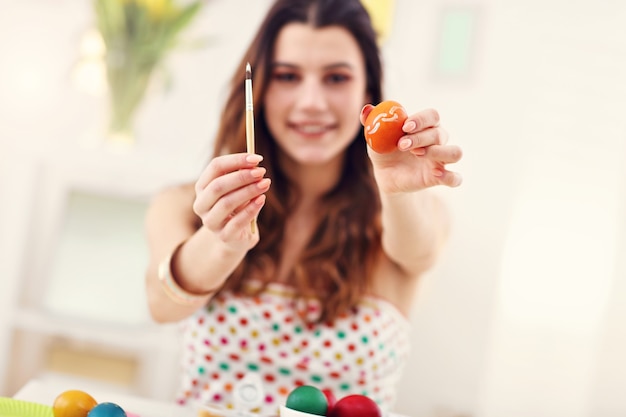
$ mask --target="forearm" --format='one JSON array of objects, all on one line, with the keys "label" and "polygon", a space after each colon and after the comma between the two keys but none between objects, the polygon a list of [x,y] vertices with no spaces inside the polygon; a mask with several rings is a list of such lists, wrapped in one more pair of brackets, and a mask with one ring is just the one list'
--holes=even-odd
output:
[{"label": "forearm", "polygon": [[[153,317],[156,321],[163,322],[178,321],[192,314],[209,300],[243,259],[245,252],[236,252],[226,249],[215,237],[212,233],[205,228],[201,228],[181,243],[171,245],[169,252],[161,253],[159,258],[151,260],[147,274],[147,285],[149,306]],[[173,253],[169,265],[169,272],[177,286],[185,292],[194,295],[202,295],[191,305],[186,305],[172,298],[163,281],[163,271],[159,272],[159,266],[167,257],[169,253]]]},{"label": "forearm", "polygon": [[211,292],[219,288],[242,261],[248,251],[230,249],[211,232],[206,227],[201,227],[195,234],[185,241],[177,252],[177,256],[172,260],[172,272],[180,286],[191,293],[202,293]]},{"label": "forearm", "polygon": [[449,233],[449,214],[442,200],[433,192],[428,189],[416,192],[387,194],[381,193],[383,235],[382,240],[383,249],[389,258],[406,271],[410,275],[418,275],[431,267],[435,260]]}]

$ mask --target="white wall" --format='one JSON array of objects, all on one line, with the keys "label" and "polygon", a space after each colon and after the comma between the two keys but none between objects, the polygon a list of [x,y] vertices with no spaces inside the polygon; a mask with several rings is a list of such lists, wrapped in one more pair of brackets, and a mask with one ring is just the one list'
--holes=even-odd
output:
[{"label": "white wall", "polygon": [[626,40],[622,22],[626,16],[626,7],[615,2],[584,3],[556,3],[543,5],[540,12],[520,5],[500,7],[510,26],[524,22],[526,47],[519,51],[525,66],[527,91],[520,129],[526,153],[504,248],[489,359],[483,392],[481,414],[487,416],[616,415],[624,412],[625,401],[614,396],[612,405],[599,395],[597,387],[606,385],[607,374],[598,374],[598,365],[619,359],[609,352],[617,347],[616,340],[602,344],[601,334],[607,324],[626,319],[611,307],[624,276],[615,266],[624,252],[622,227],[626,125],[621,114],[626,107]]},{"label": "white wall", "polygon": [[[460,413],[478,416],[609,417],[626,414],[626,401],[622,394],[626,372],[622,357],[626,347],[626,256],[626,185],[624,167],[626,156],[626,4],[616,0],[489,1],[485,0],[423,1],[397,0],[396,25],[385,47],[388,95],[414,110],[426,107],[439,108],[452,141],[463,146],[466,155],[458,167],[466,179],[461,189],[440,191],[450,202],[454,218],[454,233],[440,263],[424,281],[412,316],[414,354],[401,385],[397,411],[417,417]],[[77,139],[95,134],[101,126],[102,101],[75,90],[69,81],[77,43],[89,23],[88,4],[74,0],[5,2],[0,18],[0,171],[0,254],[0,305],[0,338],[4,337],[11,304],[9,298],[22,266],[13,256],[24,242],[14,238],[27,221],[26,214],[4,202],[17,197],[24,203],[35,190],[20,189],[20,184],[31,184],[29,165],[42,149],[73,149]],[[192,176],[204,161],[228,79],[268,1],[213,0],[189,36],[209,34],[214,43],[204,50],[177,53],[170,66],[176,82],[168,95],[153,94],[141,114],[138,153],[176,169],[178,177]],[[457,79],[437,77],[434,66],[441,14],[444,7],[473,7],[481,11],[473,67],[468,77]],[[243,16],[237,12],[245,7],[258,9]]]},{"label": "white wall", "polygon": [[[389,94],[414,108],[433,106],[439,109],[453,141],[462,145],[466,156],[458,165],[466,180],[460,190],[444,191],[454,211],[455,227],[450,246],[435,271],[426,279],[413,315],[415,353],[402,388],[398,410],[414,415],[455,412],[483,416],[603,416],[624,415],[626,402],[620,393],[624,380],[624,363],[619,352],[624,352],[626,316],[624,310],[624,224],[626,125],[623,113],[626,108],[626,4],[612,1],[468,1],[398,1],[397,25],[386,51],[391,74]],[[434,76],[433,65],[441,12],[447,7],[479,9],[480,19],[474,71],[467,79],[449,80]]]}]

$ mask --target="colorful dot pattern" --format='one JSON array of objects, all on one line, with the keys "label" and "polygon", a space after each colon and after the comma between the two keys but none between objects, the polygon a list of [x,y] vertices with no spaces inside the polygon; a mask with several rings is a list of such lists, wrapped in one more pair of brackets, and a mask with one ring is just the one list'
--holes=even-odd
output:
[{"label": "colorful dot pattern", "polygon": [[[207,307],[199,311],[183,323],[182,385],[176,400],[182,405],[200,403],[233,408],[232,395],[233,386],[249,372],[259,372],[265,395],[263,406],[257,411],[265,415],[278,415],[279,405],[284,405],[288,394],[299,385],[312,385],[322,389],[330,389],[337,399],[350,394],[366,395],[376,401],[382,409],[390,409],[395,399],[395,387],[409,353],[409,324],[405,317],[390,303],[379,298],[368,297],[356,308],[331,323],[307,324],[300,320],[297,312],[302,303],[295,303],[292,289],[282,284],[272,284],[258,296],[250,297],[227,294],[214,298]],[[305,307],[311,315],[319,311],[319,303],[311,301]]]}]

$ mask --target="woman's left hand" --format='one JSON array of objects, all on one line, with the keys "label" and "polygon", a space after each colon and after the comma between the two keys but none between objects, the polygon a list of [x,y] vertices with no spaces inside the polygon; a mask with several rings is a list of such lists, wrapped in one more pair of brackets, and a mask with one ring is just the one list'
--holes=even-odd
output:
[{"label": "woman's left hand", "polygon": [[[381,192],[394,193],[415,191],[438,185],[453,187],[459,186],[462,181],[460,174],[447,170],[446,165],[457,162],[462,158],[462,149],[455,145],[447,145],[448,139],[448,134],[439,124],[439,113],[433,109],[427,109],[409,116],[403,126],[404,136],[397,142],[397,150],[390,153],[382,154],[375,152],[368,146],[368,154],[373,164],[375,177]],[[363,126],[368,115],[373,108],[372,104],[366,104],[361,112],[360,119]]]}]

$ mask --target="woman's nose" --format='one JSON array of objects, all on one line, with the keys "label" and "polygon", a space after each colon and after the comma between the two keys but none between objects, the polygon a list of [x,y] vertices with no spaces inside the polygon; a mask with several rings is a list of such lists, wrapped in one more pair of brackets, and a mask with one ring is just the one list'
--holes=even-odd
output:
[{"label": "woman's nose", "polygon": [[298,94],[297,102],[300,109],[310,111],[322,111],[327,109],[327,102],[324,89],[320,82],[316,80],[309,80],[304,81],[301,85]]}]

